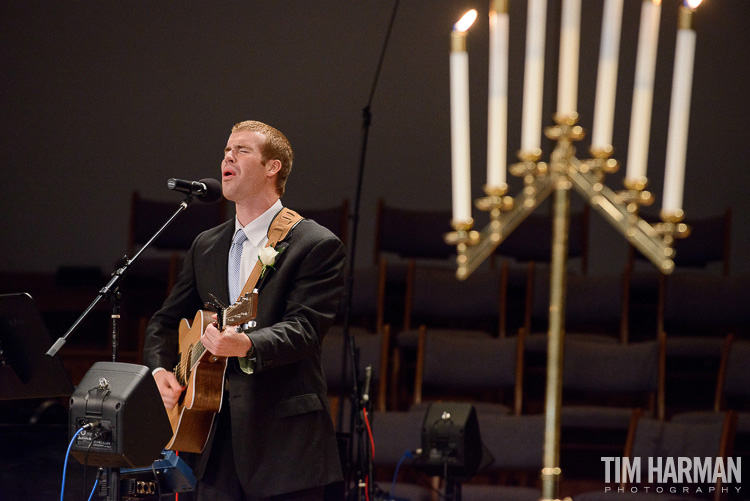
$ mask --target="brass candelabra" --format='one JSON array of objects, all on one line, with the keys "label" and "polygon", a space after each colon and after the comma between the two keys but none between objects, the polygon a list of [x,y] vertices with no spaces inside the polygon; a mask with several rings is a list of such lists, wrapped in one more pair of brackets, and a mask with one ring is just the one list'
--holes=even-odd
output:
[{"label": "brass candelabra", "polygon": [[604,185],[604,175],[617,171],[618,163],[611,155],[611,149],[591,152],[591,158],[583,160],[577,158],[574,143],[584,138],[584,131],[577,123],[577,114],[554,117],[555,125],[545,129],[546,136],[556,142],[548,163],[541,161],[541,151],[521,151],[518,155],[520,161],[510,167],[511,174],[523,178],[524,188],[514,197],[506,196],[507,186],[492,191],[485,188],[486,196],[474,202],[480,210],[489,212],[490,221],[482,231],[472,230],[473,222],[453,224],[454,231],[445,235],[446,242],[457,246],[457,279],[465,279],[485,261],[512,231],[553,192],[553,217],[547,375],[545,404],[546,420],[542,477],[543,500],[556,500],[561,471],[559,464],[560,411],[565,311],[566,271],[568,240],[570,190],[574,189],[665,275],[674,270],[674,239],[687,236],[690,230],[682,221],[683,213],[661,213],[662,223],[650,224],[639,215],[639,208],[652,202],[653,198],[646,188],[646,180],[627,184],[624,190],[616,192]]}]

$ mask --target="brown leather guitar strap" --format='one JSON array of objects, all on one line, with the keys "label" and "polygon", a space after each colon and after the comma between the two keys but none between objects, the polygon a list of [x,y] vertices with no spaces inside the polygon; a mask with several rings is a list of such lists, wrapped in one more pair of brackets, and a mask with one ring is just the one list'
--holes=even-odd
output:
[{"label": "brown leather guitar strap", "polygon": [[[303,217],[291,209],[284,207],[276,216],[269,227],[268,234],[268,240],[266,247],[275,245],[284,240],[289,232]],[[240,294],[240,298],[247,293],[253,291],[261,274],[262,266],[258,259]]]}]

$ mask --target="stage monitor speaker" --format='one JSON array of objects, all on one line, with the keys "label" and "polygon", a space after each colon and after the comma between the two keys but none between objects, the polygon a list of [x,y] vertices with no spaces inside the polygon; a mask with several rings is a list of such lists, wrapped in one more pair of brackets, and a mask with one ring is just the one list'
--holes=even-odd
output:
[{"label": "stage monitor speaker", "polygon": [[436,476],[460,478],[471,478],[478,472],[483,462],[484,449],[482,444],[476,412],[474,406],[466,403],[444,402],[434,402],[428,408],[424,418],[422,430],[423,467],[428,474]]},{"label": "stage monitor speaker", "polygon": [[72,455],[82,464],[105,467],[130,468],[149,466],[157,459],[172,434],[170,422],[154,379],[149,369],[141,365],[112,362],[97,362],[90,368],[70,398],[69,429],[71,439],[79,429],[88,424],[93,426],[79,434],[71,448]]}]

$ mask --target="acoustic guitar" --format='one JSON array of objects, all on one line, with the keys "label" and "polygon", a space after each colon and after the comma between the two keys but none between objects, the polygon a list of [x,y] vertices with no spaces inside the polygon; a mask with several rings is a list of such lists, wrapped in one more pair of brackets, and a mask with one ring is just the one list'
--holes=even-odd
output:
[{"label": "acoustic guitar", "polygon": [[[209,352],[201,342],[201,337],[207,326],[213,321],[211,311],[201,310],[196,313],[192,323],[187,319],[182,319],[179,326],[179,345],[180,361],[173,371],[179,382],[186,388],[176,405],[167,412],[174,433],[165,449],[201,453],[207,442],[216,413],[220,411],[223,399],[223,387],[228,357],[217,356]],[[257,304],[258,294],[256,290],[243,295],[235,304],[226,308],[217,307],[217,321],[220,330],[227,327],[240,326],[245,327],[253,322],[257,313]]]}]

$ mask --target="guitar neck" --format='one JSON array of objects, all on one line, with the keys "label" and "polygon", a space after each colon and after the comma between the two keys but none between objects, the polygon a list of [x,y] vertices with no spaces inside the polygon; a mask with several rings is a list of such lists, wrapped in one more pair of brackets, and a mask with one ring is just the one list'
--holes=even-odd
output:
[{"label": "guitar neck", "polygon": [[[184,332],[181,323],[180,330],[180,360],[173,370],[179,381],[183,384],[188,380],[193,369],[200,361],[207,350],[200,339],[207,324],[205,315],[210,314],[206,311],[199,311],[191,328],[188,324]],[[220,331],[231,326],[241,325],[253,320],[257,312],[257,289],[250,294],[246,294],[230,307],[224,308],[218,307],[216,318],[217,327]]]},{"label": "guitar neck", "polygon": [[[203,355],[207,350],[202,341],[198,340],[192,350],[190,360],[190,366],[191,368],[195,366]],[[217,313],[217,327],[220,331],[224,330],[227,326],[227,308],[221,308]]]},{"label": "guitar neck", "polygon": [[190,363],[190,368],[194,367],[201,357],[207,350],[201,341],[198,341],[194,347],[191,354]]}]

